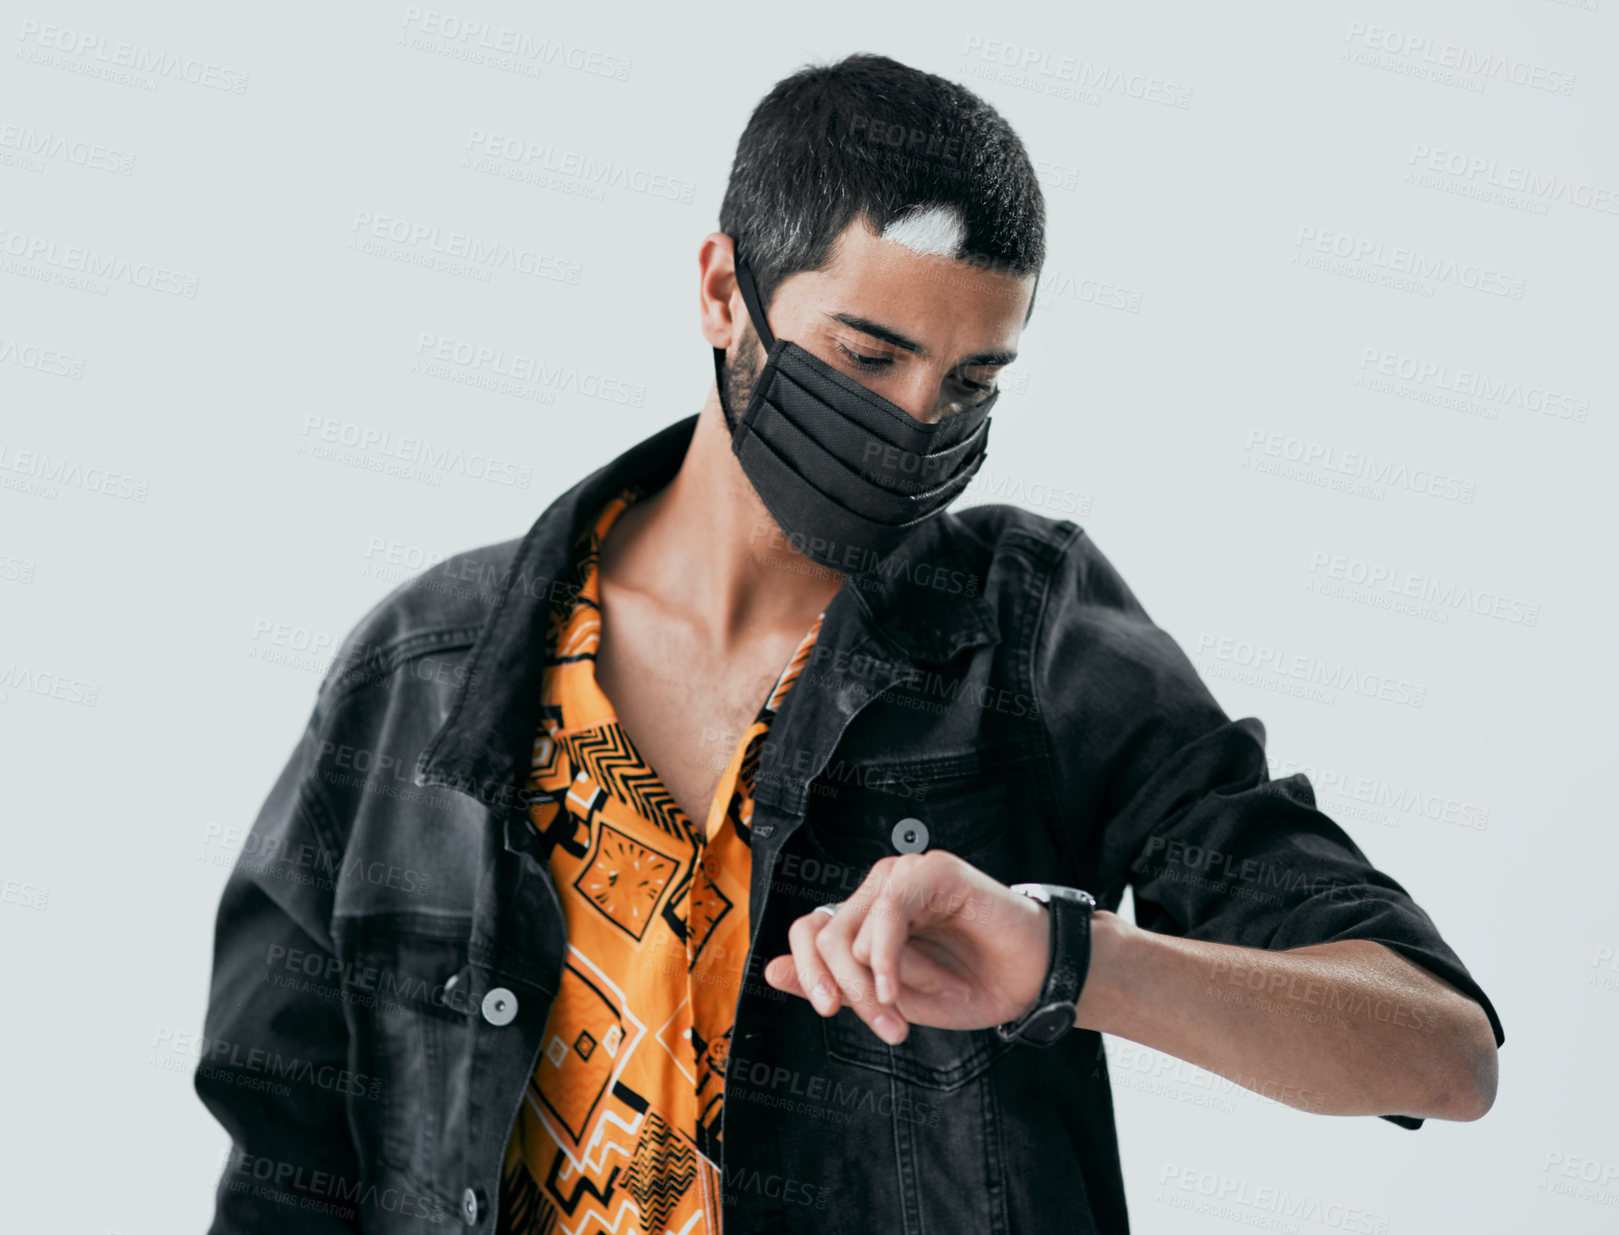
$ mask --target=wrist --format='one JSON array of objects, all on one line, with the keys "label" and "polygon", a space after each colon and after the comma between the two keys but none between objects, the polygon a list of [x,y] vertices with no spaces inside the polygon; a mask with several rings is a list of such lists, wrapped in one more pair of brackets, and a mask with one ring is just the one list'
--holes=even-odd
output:
[{"label": "wrist", "polygon": [[1024,956],[1037,959],[1022,973],[1017,994],[1012,1003],[1015,1010],[1007,1019],[1015,1019],[1034,1007],[1045,984],[1046,976],[1051,960],[1051,936],[1050,911],[1040,902],[1020,894],[1013,894],[1014,911],[1023,919],[1021,931],[1015,935],[1025,942],[1020,950]]},{"label": "wrist", "polygon": [[1129,977],[1132,967],[1131,958],[1138,948],[1145,932],[1114,913],[1098,909],[1091,916],[1091,948],[1089,970],[1076,1007],[1076,1026],[1102,1032],[1118,1032],[1118,1027],[1124,1023],[1129,1002]]}]

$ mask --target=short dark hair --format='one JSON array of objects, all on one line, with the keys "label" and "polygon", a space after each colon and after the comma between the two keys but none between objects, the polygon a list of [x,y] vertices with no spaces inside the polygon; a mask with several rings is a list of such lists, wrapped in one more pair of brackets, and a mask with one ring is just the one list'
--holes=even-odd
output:
[{"label": "short dark hair", "polygon": [[756,107],[739,140],[720,214],[720,225],[753,271],[762,303],[767,307],[780,283],[794,273],[822,269],[830,259],[834,240],[855,217],[863,214],[879,234],[894,220],[930,206],[957,207],[966,232],[959,260],[1017,275],[1038,274],[1044,259],[1045,206],[1037,175],[1021,141],[999,112],[964,86],[881,55],[858,53],[829,66],[807,66],[778,82]]}]

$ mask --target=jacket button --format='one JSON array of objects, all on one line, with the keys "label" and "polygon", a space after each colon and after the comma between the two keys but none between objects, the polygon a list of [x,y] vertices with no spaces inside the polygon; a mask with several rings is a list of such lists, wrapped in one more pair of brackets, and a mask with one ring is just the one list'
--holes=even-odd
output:
[{"label": "jacket button", "polygon": [[481,1010],[486,1021],[495,1026],[503,1026],[509,1023],[515,1018],[518,1004],[514,994],[509,989],[502,987],[494,987],[487,992],[482,1001]]},{"label": "jacket button", "polygon": [[476,1225],[481,1218],[484,1208],[482,1191],[469,1187],[463,1193],[461,1209],[464,1221],[468,1226]]},{"label": "jacket button", "polygon": [[452,990],[457,986],[459,979],[459,972],[448,977],[443,985],[446,992]]},{"label": "jacket button", "polygon": [[902,853],[920,853],[927,848],[929,837],[928,828],[922,820],[913,817],[900,820],[892,829],[891,840],[896,850]]}]

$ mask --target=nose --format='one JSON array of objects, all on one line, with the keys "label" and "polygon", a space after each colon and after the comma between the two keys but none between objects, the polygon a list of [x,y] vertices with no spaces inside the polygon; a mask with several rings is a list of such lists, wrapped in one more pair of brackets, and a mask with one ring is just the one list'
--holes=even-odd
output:
[{"label": "nose", "polygon": [[961,399],[948,387],[947,374],[914,364],[904,380],[895,382],[886,393],[886,397],[903,409],[914,419],[927,424],[935,423],[958,408]]}]

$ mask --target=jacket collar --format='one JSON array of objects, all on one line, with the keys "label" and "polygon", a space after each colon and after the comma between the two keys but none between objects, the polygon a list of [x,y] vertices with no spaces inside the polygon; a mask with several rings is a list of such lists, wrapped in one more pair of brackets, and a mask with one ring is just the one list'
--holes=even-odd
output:
[{"label": "jacket collar", "polygon": [[[630,483],[652,492],[672,480],[685,457],[700,414],[693,414],[646,438],[565,492],[538,518],[519,545],[505,583],[470,652],[468,669],[445,721],[416,760],[414,783],[452,787],[492,807],[515,805],[528,770],[539,713],[544,668],[550,649],[550,605],[570,599],[574,543],[607,501]],[[879,635],[896,650],[901,663],[941,664],[966,648],[999,640],[993,609],[984,597],[985,582],[968,556],[967,537],[948,512],[923,524],[874,573],[848,577],[828,607],[817,643],[854,644]]]}]

